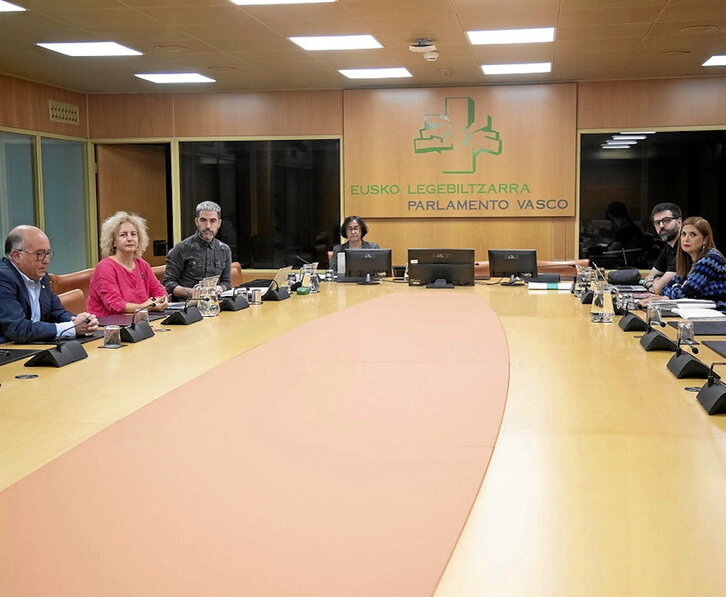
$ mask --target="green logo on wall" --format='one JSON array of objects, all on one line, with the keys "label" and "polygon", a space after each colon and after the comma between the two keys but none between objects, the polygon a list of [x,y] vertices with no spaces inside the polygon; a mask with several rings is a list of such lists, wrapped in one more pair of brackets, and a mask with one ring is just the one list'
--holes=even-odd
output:
[{"label": "green logo on wall", "polygon": [[498,155],[502,153],[502,143],[499,132],[493,129],[491,116],[487,115],[485,126],[475,126],[475,101],[469,97],[446,97],[444,114],[424,114],[424,128],[419,130],[419,137],[414,139],[414,153],[449,152],[453,160],[453,169],[442,170],[446,174],[468,174],[475,173],[477,169],[477,157],[483,153]]}]

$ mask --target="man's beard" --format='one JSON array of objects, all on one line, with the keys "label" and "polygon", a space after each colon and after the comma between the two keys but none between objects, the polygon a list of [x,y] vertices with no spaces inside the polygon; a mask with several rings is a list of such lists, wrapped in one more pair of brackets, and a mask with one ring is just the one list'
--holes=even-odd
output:
[{"label": "man's beard", "polygon": [[677,229],[673,231],[667,231],[659,235],[660,239],[665,242],[672,242],[678,235],[679,231]]}]

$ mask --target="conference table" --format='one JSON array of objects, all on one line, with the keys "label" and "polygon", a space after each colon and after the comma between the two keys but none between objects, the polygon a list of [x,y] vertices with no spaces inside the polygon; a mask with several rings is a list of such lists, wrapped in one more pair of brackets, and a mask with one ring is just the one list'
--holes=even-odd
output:
[{"label": "conference table", "polygon": [[[726,577],[719,571],[726,543],[726,416],[708,416],[688,389],[703,380],[677,380],[665,367],[672,353],[643,351],[636,337],[613,324],[592,324],[586,307],[566,291],[534,291],[479,282],[473,287],[431,291],[389,281],[369,286],[323,283],[320,293],[252,307],[187,326],[163,326],[154,321],[155,337],[114,351],[86,343],[89,358],[62,368],[28,369],[20,361],[0,367],[0,595],[434,595],[438,597],[500,596],[725,595]],[[698,357],[708,363],[723,359],[703,346]]]}]

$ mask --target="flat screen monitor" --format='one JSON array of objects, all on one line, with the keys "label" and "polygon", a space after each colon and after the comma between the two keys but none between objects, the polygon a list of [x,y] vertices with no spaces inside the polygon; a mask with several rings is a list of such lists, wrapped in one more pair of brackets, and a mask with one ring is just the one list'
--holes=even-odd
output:
[{"label": "flat screen monitor", "polygon": [[503,281],[502,285],[513,285],[522,282],[523,277],[537,277],[537,261],[536,250],[527,249],[525,250],[488,250],[490,274],[491,278],[508,278],[508,281]]},{"label": "flat screen monitor", "polygon": [[421,249],[409,248],[408,253],[408,274],[410,286],[421,286],[441,288],[450,288],[457,285],[474,285],[474,249]]},{"label": "flat screen monitor", "polygon": [[368,278],[375,279],[391,275],[392,250],[380,248],[374,249],[349,249],[345,249],[346,276],[352,278]]}]

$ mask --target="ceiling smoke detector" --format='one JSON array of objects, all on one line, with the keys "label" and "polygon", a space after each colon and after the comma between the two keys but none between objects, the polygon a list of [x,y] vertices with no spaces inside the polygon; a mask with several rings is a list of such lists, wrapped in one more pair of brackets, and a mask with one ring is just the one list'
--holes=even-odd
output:
[{"label": "ceiling smoke detector", "polygon": [[416,43],[408,46],[410,51],[416,53],[427,53],[436,52],[437,50],[436,46],[432,42],[434,40],[427,38],[417,38],[415,41]]}]

